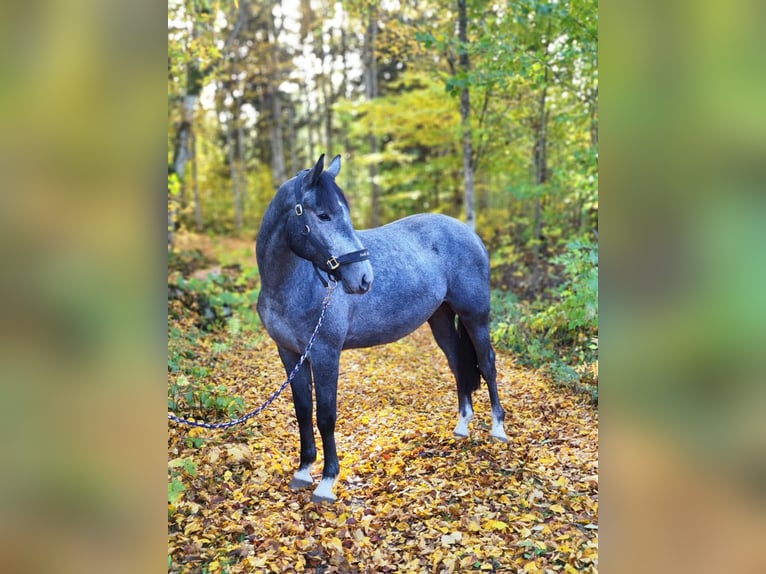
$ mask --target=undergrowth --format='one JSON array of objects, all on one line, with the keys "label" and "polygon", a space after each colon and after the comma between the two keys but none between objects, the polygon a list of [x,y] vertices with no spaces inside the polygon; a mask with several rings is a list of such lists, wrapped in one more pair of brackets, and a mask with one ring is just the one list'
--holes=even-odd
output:
[{"label": "undergrowth", "polygon": [[[169,255],[168,302],[168,351],[167,362],[169,378],[168,397],[168,409],[181,415],[203,418],[235,417],[243,413],[245,406],[241,398],[231,395],[224,384],[217,383],[212,371],[226,367],[227,353],[233,346],[251,346],[264,336],[255,306],[260,291],[256,266],[242,266],[235,264],[192,277],[185,276],[184,272],[194,268],[199,257],[193,252]],[[201,356],[209,356],[213,356],[205,362],[200,361]]]},{"label": "undergrowth", "polygon": [[493,290],[492,307],[492,330],[493,342],[498,348],[511,350],[520,364],[542,369],[557,383],[577,389],[590,395],[594,402],[598,402],[598,245],[590,242],[575,241],[568,244],[565,252],[550,261],[561,271],[561,282],[544,297],[540,296],[531,301],[519,300],[511,291]]}]

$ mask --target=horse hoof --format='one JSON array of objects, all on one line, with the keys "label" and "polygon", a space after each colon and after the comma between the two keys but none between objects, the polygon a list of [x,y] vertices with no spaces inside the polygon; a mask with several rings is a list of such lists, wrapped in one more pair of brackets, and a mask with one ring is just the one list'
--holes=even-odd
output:
[{"label": "horse hoof", "polygon": [[292,490],[298,490],[312,486],[313,482],[298,478],[293,477],[289,484],[289,488]]},{"label": "horse hoof", "polygon": [[317,503],[333,503],[337,500],[332,490],[335,481],[335,477],[332,478],[323,478],[312,494],[311,501]]},{"label": "horse hoof", "polygon": [[336,497],[333,496],[331,497],[320,495],[313,493],[310,500],[314,503],[327,503],[331,504],[336,502]]},{"label": "horse hoof", "polygon": [[491,438],[496,441],[506,443],[509,441],[508,437],[504,435],[491,435]]},{"label": "horse hoof", "polygon": [[454,430],[453,435],[458,439],[465,439],[469,438],[469,435],[455,431]]},{"label": "horse hoof", "polygon": [[289,486],[290,489],[295,490],[305,488],[313,485],[313,480],[310,473],[310,467],[306,466],[308,467],[297,470],[294,474]]}]

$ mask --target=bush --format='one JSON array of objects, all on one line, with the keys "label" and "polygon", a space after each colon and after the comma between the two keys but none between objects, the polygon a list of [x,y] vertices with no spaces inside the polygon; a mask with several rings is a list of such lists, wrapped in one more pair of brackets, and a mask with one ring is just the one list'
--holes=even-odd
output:
[{"label": "bush", "polygon": [[260,321],[255,306],[259,292],[258,271],[254,267],[242,271],[238,266],[223,267],[220,273],[208,275],[205,279],[177,276],[168,282],[168,371],[169,375],[168,408],[172,411],[202,417],[232,417],[243,413],[244,404],[241,398],[230,396],[225,386],[210,380],[212,365],[201,365],[198,361],[200,347],[212,348],[221,365],[226,365],[226,353],[233,344],[261,336]]},{"label": "bush", "polygon": [[189,310],[197,315],[196,324],[206,330],[213,331],[228,325],[230,329],[254,332],[260,327],[260,320],[255,308],[259,293],[258,276],[254,268],[237,273],[238,268],[234,268],[233,273],[231,269],[224,269],[222,273],[208,275],[206,279],[179,277],[168,285],[168,299],[177,299]]},{"label": "bush", "polygon": [[492,334],[495,345],[508,349],[515,353],[520,364],[544,369],[557,383],[578,388],[587,392],[597,401],[598,313],[598,245],[589,242],[573,241],[568,244],[565,252],[551,260],[562,273],[563,281],[553,290],[551,300],[545,300],[541,297],[531,302],[521,302],[508,292],[495,291],[493,295],[493,317]]}]

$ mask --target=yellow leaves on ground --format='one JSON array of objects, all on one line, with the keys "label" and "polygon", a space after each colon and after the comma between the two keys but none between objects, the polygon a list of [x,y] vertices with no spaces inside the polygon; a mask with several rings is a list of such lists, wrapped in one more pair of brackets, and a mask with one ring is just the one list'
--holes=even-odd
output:
[{"label": "yellow leaves on ground", "polygon": [[447,547],[462,541],[462,536],[461,532],[457,531],[450,534],[446,534],[441,536],[441,545]]},{"label": "yellow leaves on ground", "polygon": [[508,529],[508,524],[504,522],[497,520],[489,520],[485,522],[484,527],[489,530],[502,531]]},{"label": "yellow leaves on ground", "polygon": [[[490,408],[485,385],[475,395],[471,438],[457,441],[451,434],[457,418],[455,382],[427,327],[387,347],[344,352],[341,360],[336,437],[341,466],[334,506],[310,503],[311,489],[293,492],[287,486],[298,462],[299,440],[289,391],[251,422],[227,432],[169,426],[169,478],[183,483],[183,494],[168,510],[169,573],[307,572],[311,573],[378,572],[448,573],[458,572],[597,572],[598,516],[597,412],[585,399],[549,384],[537,374],[515,368],[511,357],[498,353],[499,390],[506,412],[507,445],[490,440]],[[280,384],[285,375],[273,345],[265,336],[257,341],[227,341],[227,352],[201,354],[195,360],[210,367],[209,377],[253,409]],[[316,432],[320,461],[311,471],[316,484],[321,475],[321,443]]]}]

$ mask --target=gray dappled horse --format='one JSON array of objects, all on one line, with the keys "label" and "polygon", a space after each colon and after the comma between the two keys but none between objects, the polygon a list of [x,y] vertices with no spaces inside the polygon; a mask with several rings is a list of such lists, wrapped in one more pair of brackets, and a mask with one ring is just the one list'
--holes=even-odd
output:
[{"label": "gray dappled horse", "polygon": [[265,212],[257,239],[256,254],[262,283],[257,310],[270,336],[274,339],[286,371],[290,373],[304,351],[318,318],[328,279],[342,283],[329,309],[306,362],[311,366],[300,369],[290,385],[300,433],[300,464],[290,483],[291,489],[312,486],[310,468],[317,456],[312,423],[312,377],[316,395],[317,425],[322,438],[324,465],[321,481],[311,497],[315,501],[334,501],[333,486],[340,470],[334,436],[340,352],[344,349],[374,346],[399,340],[428,320],[435,339],[446,356],[457,383],[459,419],[454,434],[466,438],[473,413],[471,394],[479,387],[481,373],[487,383],[492,411],[492,438],[507,441],[503,427],[504,413],[497,392],[495,358],[489,335],[490,290],[488,254],[480,238],[463,223],[444,215],[422,214],[411,216],[378,228],[356,232],[352,225],[347,201],[335,181],[340,169],[340,155],[334,158],[325,172],[323,154],[314,166],[282,184]]}]

